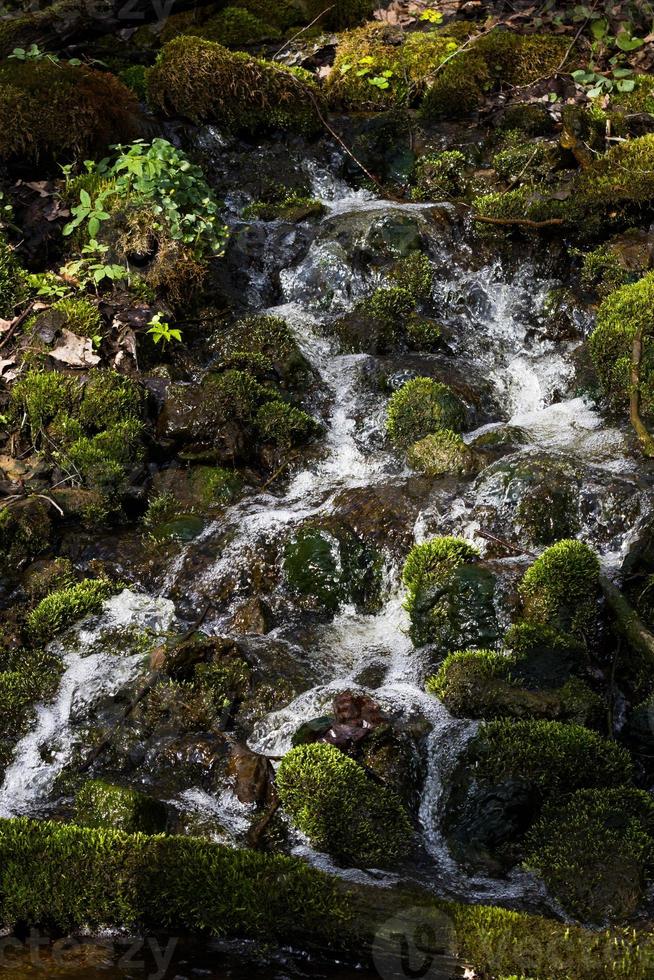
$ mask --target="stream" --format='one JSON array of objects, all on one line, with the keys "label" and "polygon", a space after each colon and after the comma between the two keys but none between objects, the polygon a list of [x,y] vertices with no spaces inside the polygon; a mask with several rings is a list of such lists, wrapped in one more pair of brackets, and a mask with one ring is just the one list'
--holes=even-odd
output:
[{"label": "stream", "polygon": [[[146,631],[154,645],[173,627],[191,622],[209,601],[212,605],[202,629],[212,635],[231,636],[234,612],[253,594],[252,561],[278,560],[280,544],[304,521],[342,515],[345,502],[365,496],[396,500],[408,523],[384,551],[382,607],[367,614],[345,603],[332,618],[292,616],[247,642],[263,664],[270,645],[307,680],[293,699],[256,721],[247,741],[251,749],[276,758],[286,753],[300,724],[326,714],[335,695],[346,690],[363,690],[402,724],[422,726],[424,773],[418,813],[421,853],[400,874],[444,896],[536,910],[557,910],[539,881],[520,869],[499,877],[463,870],[450,854],[438,820],[447,780],[478,723],[454,718],[423,686],[433,667],[428,648],[415,649],[409,638],[400,573],[408,542],[446,533],[467,538],[486,554],[490,545],[483,529],[516,541],[516,493],[525,491],[515,473],[537,459],[544,469],[561,464],[581,486],[579,537],[598,549],[606,574],[615,574],[652,501],[652,486],[636,469],[625,430],[609,427],[578,379],[575,354],[593,322],[590,315],[576,313],[571,337],[548,336],[545,309],[550,292],[561,285],[546,263],[527,253],[499,257],[476,252],[459,217],[448,204],[400,205],[348,187],[334,168],[308,161],[314,193],[327,207],[324,217],[311,225],[302,254],[274,253],[281,236],[277,222],[256,223],[273,258],[267,271],[259,265],[248,274],[248,308],[284,318],[320,381],[312,410],[324,424],[325,434],[317,454],[281,484],[245,496],[212,519],[193,540],[178,545],[148,593],[135,582],[104,604],[104,609],[57,641],[66,668],[56,700],[38,707],[36,727],[20,741],[0,789],[0,816],[53,813],[61,803],[60,777],[82,743],[91,718],[137,681],[143,670],[143,652],[120,640],[117,649],[106,641],[121,631]],[[447,353],[402,356],[341,352],[329,325],[382,282],[380,270],[352,258],[354,243],[379,239],[401,245],[402,236],[419,237],[434,266],[433,299],[447,344]],[[392,386],[421,373],[455,379],[474,395],[468,443],[511,426],[520,432],[519,442],[474,477],[429,481],[412,473],[383,436],[388,393],[378,381],[382,373]],[[230,843],[241,843],[252,810],[225,787],[218,793],[191,784],[169,794],[169,805],[218,822]],[[292,831],[291,852],[322,868],[383,887],[399,877],[378,869],[342,869]],[[523,557],[495,559],[508,576],[525,567]],[[271,275],[278,283],[279,303],[268,305]],[[506,609],[497,614],[508,625]]]}]

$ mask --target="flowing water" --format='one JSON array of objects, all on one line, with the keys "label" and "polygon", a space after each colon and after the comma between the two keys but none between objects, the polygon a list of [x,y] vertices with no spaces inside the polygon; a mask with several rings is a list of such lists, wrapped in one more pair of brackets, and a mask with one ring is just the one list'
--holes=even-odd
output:
[{"label": "flowing water", "polygon": [[[138,674],[144,658],[138,653],[120,657],[106,650],[106,630],[121,624],[148,630],[154,641],[174,623],[174,600],[188,618],[214,597],[229,594],[228,601],[216,601],[203,627],[211,634],[228,634],[242,586],[230,591],[229,582],[249,583],[252,556],[283,540],[305,519],[334,515],[343,491],[396,489],[410,497],[416,478],[383,439],[387,394],[370,380],[382,359],[369,354],[342,354],[327,328],[337,312],[346,311],[381,282],[379,271],[354,261],[342,240],[382,233],[389,223],[406,223],[426,241],[434,270],[434,297],[452,354],[419,357],[422,373],[445,366],[481,394],[477,429],[466,436],[467,441],[508,423],[522,430],[522,446],[509,459],[528,459],[543,452],[581,471],[588,502],[580,535],[599,549],[607,571],[615,570],[646,509],[651,491],[636,475],[624,432],[608,426],[589,398],[577,389],[574,358],[581,339],[551,340],[541,328],[548,293],[558,284],[528,257],[477,261],[448,207],[440,205],[436,221],[432,205],[398,205],[346,187],[326,169],[310,165],[315,192],[328,208],[303,256],[279,270],[280,303],[268,311],[285,319],[322,383],[315,409],[322,414],[326,429],[321,455],[291,475],[284,489],[253,494],[232,506],[170,560],[157,595],[142,596],[129,589],[106,603],[103,615],[82,625],[64,643],[65,672],[57,700],[40,708],[36,726],[19,744],[0,791],[0,814],[36,813],[51,806],[54,780],[72,756],[77,723],[100,696],[116,694]],[[251,748],[272,756],[283,755],[300,723],[325,714],[336,692],[354,688],[365,690],[394,716],[426,723],[426,773],[419,812],[424,859],[407,873],[445,895],[525,907],[543,907],[549,900],[529,874],[517,870],[502,879],[464,873],[451,856],[439,829],[439,812],[449,775],[477,723],[452,718],[440,702],[424,693],[428,656],[409,641],[400,580],[401,556],[389,549],[385,557],[383,606],[369,616],[347,605],[331,620],[298,631],[296,622],[282,623],[265,637],[310,666],[312,687],[258,723],[249,740]],[[501,515],[509,503],[491,468],[472,482],[438,481],[424,492],[414,518],[417,541],[435,533],[455,533],[471,539],[483,551],[481,504]],[[171,802],[218,818],[236,841],[246,828],[247,809],[228,791],[214,795],[190,786]],[[336,869],[298,836],[293,850],[322,867],[385,885],[398,877],[380,872]],[[261,269],[252,275],[248,293],[254,307],[265,291]],[[389,373],[403,373],[402,359],[386,358]],[[581,335],[592,324],[584,319],[576,325]]]}]

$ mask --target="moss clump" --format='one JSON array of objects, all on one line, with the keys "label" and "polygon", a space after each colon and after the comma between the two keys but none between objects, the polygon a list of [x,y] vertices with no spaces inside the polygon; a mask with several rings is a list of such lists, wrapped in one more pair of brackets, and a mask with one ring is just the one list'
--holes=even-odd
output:
[{"label": "moss clump", "polygon": [[27,615],[26,624],[29,635],[35,643],[46,643],[59,633],[77,621],[91,614],[99,612],[104,601],[116,591],[116,587],[105,578],[85,579],[74,585],[52,593],[40,601],[36,607]]},{"label": "moss clump", "polygon": [[[0,69],[0,158],[8,161],[19,157],[34,160],[41,158],[83,158],[103,153],[111,143],[128,141],[139,134],[138,104],[133,93],[114,76],[82,65],[76,66],[44,58],[40,60],[4,62]],[[48,112],[43,111],[43,105],[48,105]]]},{"label": "moss clump", "polygon": [[519,588],[525,611],[525,618],[532,622],[584,637],[591,631],[597,617],[598,608],[600,564],[597,555],[588,545],[576,540],[563,540],[548,548],[525,573]]},{"label": "moss clump", "polygon": [[279,448],[287,450],[305,443],[317,430],[317,425],[314,419],[305,412],[280,401],[268,402],[260,407],[255,418],[255,426],[262,440],[275,443]]},{"label": "moss clump", "polygon": [[256,16],[248,10],[235,6],[229,6],[199,26],[186,28],[183,33],[188,36],[198,36],[206,40],[217,42],[229,48],[238,48],[245,46],[278,39],[281,35],[281,31],[270,23]]},{"label": "moss clump", "polygon": [[512,190],[482,195],[472,200],[472,206],[476,213],[482,216],[510,221],[516,219],[526,219],[536,222],[548,221],[553,219],[560,220],[567,225],[571,215],[571,206],[569,200],[557,200],[552,197],[552,189],[546,184],[525,184]]},{"label": "moss clump", "polygon": [[481,641],[491,644],[497,639],[497,626],[493,602],[495,584],[493,575],[478,563],[478,551],[466,541],[451,537],[441,537],[413,546],[403,568],[403,580],[408,593],[405,605],[411,620],[410,636],[416,645],[435,643],[442,651],[478,645]]},{"label": "moss clump", "polygon": [[467,162],[464,154],[456,150],[424,155],[418,160],[415,167],[413,178],[414,185],[411,191],[412,200],[421,201],[439,200],[444,197],[448,198],[465,196],[467,190],[466,167]]},{"label": "moss clump", "polygon": [[295,859],[229,848],[198,838],[134,834],[19,818],[0,822],[0,914],[4,923],[49,926],[64,933],[84,927],[159,928],[217,936],[279,937],[314,933],[324,941],[334,935],[348,913],[335,881]]},{"label": "moss clump", "polygon": [[602,718],[605,708],[601,700],[578,678],[569,679],[560,687],[535,689],[524,685],[520,663],[517,657],[501,652],[482,650],[465,650],[448,655],[436,675],[427,681],[427,690],[438,697],[455,716],[487,719],[546,719],[570,722],[585,725],[594,723]]},{"label": "moss clump", "polygon": [[285,545],[283,565],[288,584],[294,592],[311,600],[321,609],[333,612],[344,602],[352,602],[364,608],[372,609],[377,605],[380,586],[380,561],[377,553],[360,542],[352,532],[343,527],[326,527],[307,525],[299,530]]},{"label": "moss clump", "polygon": [[188,118],[195,122],[213,122],[235,132],[256,133],[273,128],[300,131],[315,131],[317,123],[316,102],[321,98],[310,75],[240,53],[234,53],[218,44],[198,38],[183,36],[165,45],[148,77],[149,99],[153,105]]},{"label": "moss clump", "polygon": [[396,287],[402,290],[410,296],[414,304],[430,300],[433,283],[433,267],[428,255],[419,251],[412,251],[405,257],[397,261],[388,271],[388,278]]},{"label": "moss clump", "polygon": [[441,429],[449,429],[460,432],[465,422],[465,412],[461,402],[449,386],[426,377],[418,377],[407,382],[391,396],[387,411],[386,428],[393,443],[400,448],[407,448],[419,440]]},{"label": "moss clump", "polygon": [[549,35],[520,35],[497,29],[479,38],[450,60],[436,76],[422,103],[422,113],[427,122],[447,116],[457,118],[467,115],[479,107],[485,93],[506,86],[523,86],[558,70],[568,51],[569,39]]},{"label": "moss clump", "polygon": [[[370,24],[341,36],[333,69],[325,85],[331,104],[345,108],[385,110],[394,106],[415,103],[424,90],[428,76],[457,48],[458,42],[452,38],[433,31],[425,33],[406,33],[383,24]],[[384,87],[370,82],[374,79],[385,79],[388,84]]]},{"label": "moss clump", "polygon": [[166,830],[167,812],[165,805],[139,792],[114,785],[98,780],[90,780],[84,784],[76,796],[75,805],[76,820],[80,825],[99,829],[106,828],[132,833],[141,832],[147,834],[154,834]]},{"label": "moss clump", "polygon": [[93,372],[84,386],[78,417],[81,424],[89,431],[102,431],[110,426],[132,419],[139,419],[143,410],[144,396],[142,388],[131,379],[112,370],[99,370]]},{"label": "moss clump", "polygon": [[193,468],[190,474],[190,479],[193,495],[199,499],[200,504],[205,506],[222,505],[230,503],[237,498],[243,488],[243,479],[234,471],[221,467],[199,466]]},{"label": "moss clump", "polygon": [[12,407],[17,416],[25,415],[29,426],[32,440],[36,443],[48,426],[60,414],[69,410],[74,402],[76,387],[74,381],[69,377],[58,372],[31,370],[15,384],[11,393],[11,401]]},{"label": "moss clump", "polygon": [[39,649],[24,649],[20,648],[0,654],[0,715],[2,719],[2,739],[15,739],[23,735],[31,718],[33,706],[38,702],[49,700],[56,692],[63,669],[62,661],[58,656],[46,653]]},{"label": "moss clump", "polygon": [[16,307],[26,296],[27,292],[24,273],[20,267],[13,250],[1,235],[0,238],[0,317],[7,319],[12,319]]},{"label": "moss clump", "polygon": [[112,425],[91,437],[83,435],[71,438],[55,455],[60,467],[85,486],[99,491],[106,496],[124,491],[130,473],[142,463],[144,454],[142,442],[143,425],[138,419],[129,419]]},{"label": "moss clump", "polygon": [[118,77],[127,88],[131,90],[140,101],[145,101],[147,94],[147,68],[143,65],[133,64],[125,68],[119,72]]},{"label": "moss clump", "polygon": [[50,508],[46,501],[33,496],[13,502],[0,508],[0,554],[4,561],[3,576],[9,577],[18,566],[28,558],[34,558],[46,552],[50,547],[53,531]]},{"label": "moss clump", "polygon": [[557,143],[545,141],[536,141],[528,138],[521,130],[509,130],[502,136],[501,149],[492,157],[492,165],[500,178],[512,184],[544,179],[554,170],[559,162],[559,148]]},{"label": "moss clump", "polygon": [[103,331],[103,320],[96,306],[89,300],[83,297],[77,298],[65,298],[55,303],[49,312],[55,314],[63,327],[79,336],[90,338],[101,336]]},{"label": "moss clump", "polygon": [[395,794],[370,779],[360,765],[334,747],[323,743],[295,747],[283,759],[277,774],[277,787],[280,799],[296,825],[318,849],[324,850],[343,861],[352,861],[366,865],[389,862],[403,855],[409,848],[412,832],[406,813]]},{"label": "moss clump", "polygon": [[640,331],[643,338],[643,350],[640,368],[640,391],[643,410],[650,413],[654,407],[654,358],[651,345],[652,325],[651,311],[654,306],[654,271],[635,283],[623,286],[608,296],[601,304],[598,310],[596,327],[589,340],[589,350],[603,388],[609,400],[617,407],[628,403],[631,390],[630,370],[634,336]]},{"label": "moss clump", "polygon": [[292,222],[297,222],[320,217],[325,213],[325,206],[321,201],[292,191],[275,201],[258,201],[246,207],[243,212],[244,220],[257,219],[267,221],[278,220]]},{"label": "moss clump", "polygon": [[235,359],[241,359],[243,364],[247,364],[247,359],[242,355],[251,355],[257,358],[263,358],[258,363],[264,375],[272,369],[276,378],[286,389],[296,391],[306,388],[313,376],[310,366],[300,351],[291,329],[283,318],[265,315],[253,315],[242,319],[223,334],[219,335],[215,343],[215,348],[225,364],[233,363]]},{"label": "moss clump", "polygon": [[565,795],[578,789],[627,786],[633,778],[633,766],[628,753],[624,748],[581,726],[545,720],[526,721],[490,721],[482,725],[470,748],[470,757],[477,760],[474,778],[497,782],[516,776],[526,779],[544,800]]},{"label": "moss clump", "polygon": [[621,262],[619,255],[609,244],[603,244],[584,255],[582,263],[581,276],[582,285],[587,289],[592,290],[603,298],[633,280],[634,276]]},{"label": "moss clump", "polygon": [[477,472],[480,466],[479,460],[476,454],[465,444],[460,436],[448,429],[444,429],[426,436],[409,447],[407,454],[407,459],[410,466],[428,476],[442,476],[447,474],[466,475],[471,475]]},{"label": "moss clump", "polygon": [[654,802],[648,793],[631,788],[579,790],[563,802],[548,806],[537,823],[530,829],[526,842],[526,866],[542,875],[550,891],[569,913],[582,920],[597,923],[631,918],[644,896],[646,876],[652,870],[654,858]]}]

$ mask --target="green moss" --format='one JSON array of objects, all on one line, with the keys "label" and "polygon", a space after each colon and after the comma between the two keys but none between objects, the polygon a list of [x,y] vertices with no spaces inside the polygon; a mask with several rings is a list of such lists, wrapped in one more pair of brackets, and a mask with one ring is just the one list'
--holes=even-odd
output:
[{"label": "green moss", "polygon": [[81,825],[98,829],[105,828],[132,833],[141,832],[147,834],[154,834],[165,830],[167,819],[167,810],[163,804],[137,791],[110,784],[99,780],[90,780],[85,783],[77,794],[75,801],[75,813],[77,822]]},{"label": "green moss", "polygon": [[388,405],[386,427],[391,439],[397,447],[406,448],[424,437],[441,429],[461,430],[465,422],[465,412],[460,400],[447,385],[426,377],[420,377],[407,382],[393,394]]},{"label": "green moss", "polygon": [[605,704],[578,678],[569,679],[560,687],[535,689],[522,683],[519,659],[498,651],[466,650],[449,654],[436,675],[427,681],[427,691],[437,696],[455,716],[487,719],[546,719],[570,722],[583,725],[594,724],[605,716]]},{"label": "green moss", "polygon": [[634,82],[634,89],[630,92],[621,92],[614,90],[611,94],[610,101],[611,109],[617,109],[621,114],[630,115],[643,113],[648,114],[654,114],[654,80],[651,75],[635,75]]},{"label": "green moss", "polygon": [[[376,6],[375,0],[337,0],[319,21],[320,27],[332,30],[342,30],[346,28],[355,26],[367,20],[371,19]],[[304,6],[309,22],[313,20],[326,10],[323,0],[304,0]]]},{"label": "green moss", "polygon": [[551,132],[553,128],[553,120],[545,105],[536,103],[516,103],[506,107],[501,116],[499,123],[499,128],[505,131],[510,130],[518,130],[528,135],[536,136],[545,135]]},{"label": "green moss", "polygon": [[557,143],[544,141],[534,141],[519,130],[509,130],[502,136],[501,149],[492,157],[492,165],[500,178],[512,184],[544,179],[553,171],[559,162],[559,149]]},{"label": "green moss", "polygon": [[405,257],[398,260],[388,271],[389,280],[410,296],[414,304],[429,300],[431,296],[433,281],[433,269],[431,261],[428,255],[419,251],[412,251]]},{"label": "green moss", "polygon": [[587,289],[595,291],[601,297],[606,297],[611,293],[632,280],[633,276],[621,263],[618,253],[608,244],[603,244],[584,255],[582,263],[581,276],[582,285]]},{"label": "green moss", "polygon": [[46,643],[59,633],[77,621],[91,614],[99,612],[104,601],[116,591],[116,587],[106,579],[85,579],[74,585],[52,593],[40,601],[36,607],[28,614],[26,623],[29,634],[35,643]]},{"label": "green moss", "polygon": [[397,797],[389,790],[372,781],[357,763],[334,747],[323,743],[295,747],[284,757],[278,771],[276,782],[280,800],[295,824],[309,839],[314,846],[342,860],[370,864],[391,862],[407,852],[411,839],[411,828],[406,814]]},{"label": "green moss", "polygon": [[526,841],[526,866],[543,877],[551,894],[561,903],[567,912],[584,921],[599,923],[631,918],[644,897],[646,876],[652,870],[654,858],[654,802],[649,794],[636,788],[579,790],[563,802],[548,806],[537,823],[531,828]]},{"label": "green moss", "polygon": [[466,167],[466,158],[464,154],[456,150],[437,152],[420,157],[415,166],[411,196],[414,201],[438,201],[444,197],[449,198],[465,196],[467,190]]},{"label": "green moss", "polygon": [[1,737],[15,739],[24,734],[30,721],[33,707],[37,702],[46,701],[55,694],[64,668],[61,660],[58,656],[36,649],[16,649],[0,656],[0,717],[2,717]]},{"label": "green moss", "polygon": [[14,251],[1,235],[0,238],[0,318],[11,319],[14,314],[16,306],[27,297],[27,292],[25,276],[15,256]]},{"label": "green moss", "polygon": [[92,437],[82,436],[73,440],[55,454],[61,468],[81,481],[84,486],[99,491],[105,495],[122,492],[125,488],[127,479],[131,471],[142,463],[144,454],[142,440],[143,426],[141,422],[135,419],[128,419],[110,426]]},{"label": "green moss", "polygon": [[67,932],[86,926],[155,929],[219,936],[284,937],[313,932],[324,940],[336,933],[347,912],[333,880],[295,859],[224,847],[205,840],[187,837],[149,836],[22,819],[0,822],[0,916],[5,924],[22,922]]},{"label": "green moss", "polygon": [[494,192],[477,197],[471,202],[475,212],[482,216],[500,219],[507,221],[527,219],[536,222],[559,220],[566,224],[571,220],[571,206],[568,200],[558,200],[552,197],[552,190],[548,185],[537,184],[524,184],[520,187],[502,192]]},{"label": "green moss", "polygon": [[36,442],[47,427],[60,413],[68,411],[74,403],[75,384],[71,378],[58,372],[32,370],[16,382],[11,393],[11,401],[12,407],[17,416],[25,414],[30,430],[32,440]]},{"label": "green moss", "polygon": [[325,213],[326,207],[321,201],[292,191],[275,202],[265,201],[258,201],[246,207],[242,215],[245,220],[258,219],[266,221],[278,220],[292,222],[297,222],[320,217]]},{"label": "green moss", "polygon": [[316,102],[321,98],[310,74],[229,51],[221,45],[191,37],[180,37],[165,45],[148,77],[148,95],[153,106],[187,117],[196,122],[212,122],[233,131],[258,133],[273,128],[303,131],[314,131],[317,126]]},{"label": "green moss", "polygon": [[131,90],[140,101],[145,101],[147,94],[147,69],[144,65],[132,64],[120,71],[118,74],[119,79],[127,88]]},{"label": "green moss", "polygon": [[287,389],[302,390],[307,386],[312,378],[312,372],[308,363],[300,351],[291,329],[283,318],[265,315],[252,315],[244,318],[224,333],[218,336],[214,346],[225,363],[236,357],[242,358],[244,354],[266,359],[258,363],[262,367],[271,365],[279,380]]},{"label": "green moss", "polygon": [[98,370],[91,373],[84,387],[83,397],[79,410],[79,421],[89,431],[98,432],[125,421],[140,418],[144,401],[143,391],[138,383],[127,377],[111,370]]},{"label": "green moss", "polygon": [[640,331],[644,341],[640,369],[640,392],[643,409],[649,413],[654,407],[654,362],[650,338],[652,331],[652,321],[651,312],[654,305],[654,271],[635,283],[623,286],[608,296],[601,304],[598,310],[596,327],[589,340],[589,351],[604,391],[613,405],[622,406],[628,403],[631,390],[630,370],[634,336]]},{"label": "green moss", "polygon": [[191,27],[185,30],[184,34],[190,36],[198,36],[206,40],[217,42],[229,48],[238,48],[245,46],[278,39],[281,35],[281,31],[270,22],[256,16],[248,10],[237,6],[228,6],[213,17],[196,27]]},{"label": "green moss", "polygon": [[497,29],[481,37],[452,58],[437,74],[423,101],[422,114],[428,122],[444,117],[460,118],[478,109],[485,94],[502,87],[527,85],[539,78],[555,72],[566,58],[570,42],[568,38],[549,35],[519,35],[505,30]]},{"label": "green moss", "polygon": [[380,561],[377,553],[360,542],[356,536],[346,528],[338,526],[334,528],[306,525],[290,538],[285,547],[283,565],[287,581],[293,591],[316,602],[319,608],[333,612],[344,602],[353,602],[359,606],[370,609],[377,606],[380,586]]},{"label": "green moss", "polygon": [[314,419],[305,412],[280,401],[268,402],[260,407],[255,418],[255,425],[261,438],[265,441],[273,442],[282,449],[288,449],[304,444],[317,430],[317,425]]},{"label": "green moss", "polygon": [[[347,108],[383,110],[399,105],[416,102],[426,86],[428,77],[458,46],[458,41],[434,31],[413,33],[404,32],[381,23],[372,23],[341,36],[333,69],[327,80],[326,86],[328,97],[333,105]],[[386,89],[370,84],[370,79],[385,77],[383,72],[390,72]]]},{"label": "green moss", "polygon": [[83,297],[79,298],[70,297],[60,300],[53,305],[50,311],[60,316],[62,326],[79,336],[90,338],[101,336],[103,332],[103,320],[96,306],[89,300]]},{"label": "green moss", "polygon": [[[15,60],[2,62],[0,71],[0,158],[10,161],[19,157],[34,161],[40,158],[83,158],[103,153],[111,143],[128,141],[138,135],[138,105],[132,92],[113,75],[83,65],[75,66],[45,58],[41,60],[23,61]],[[43,104],[48,104],[48,112],[43,111]]]},{"label": "green moss", "polygon": [[53,531],[50,505],[42,499],[33,496],[13,502],[0,508],[0,555],[4,561],[3,578],[9,578],[26,559],[36,557],[46,552],[50,547]]},{"label": "green moss", "polygon": [[576,540],[563,540],[548,548],[525,573],[519,588],[525,611],[525,618],[534,623],[552,627],[561,631],[584,637],[592,630],[598,614],[599,580],[599,561],[596,554],[588,545]]},{"label": "green moss", "polygon": [[619,787],[628,785],[633,777],[633,765],[627,751],[618,745],[581,726],[545,720],[526,721],[492,721],[482,724],[470,748],[470,757],[476,760],[475,778],[496,782],[515,776],[526,779],[544,800],[561,796],[582,788]]},{"label": "green moss", "polygon": [[480,464],[477,456],[463,441],[459,435],[448,429],[444,429],[426,436],[409,447],[407,454],[407,460],[410,466],[428,476],[442,476],[447,474],[470,475],[478,471]]},{"label": "green moss", "polygon": [[199,466],[192,469],[190,478],[194,494],[197,495],[201,504],[208,506],[230,503],[237,498],[243,488],[243,481],[237,472],[220,467]]},{"label": "green moss", "polygon": [[239,656],[230,656],[205,664],[198,664],[195,669],[194,679],[197,686],[210,694],[212,700],[217,706],[221,712],[230,711],[250,694],[252,686],[252,672],[246,661]]},{"label": "green moss", "polygon": [[409,553],[403,569],[403,581],[408,593],[405,605],[411,620],[410,636],[416,645],[433,643],[442,651],[479,645],[483,642],[491,644],[497,639],[497,627],[493,602],[495,584],[493,575],[485,568],[477,563],[479,556],[475,548],[463,540],[451,537],[439,537],[414,546]]}]

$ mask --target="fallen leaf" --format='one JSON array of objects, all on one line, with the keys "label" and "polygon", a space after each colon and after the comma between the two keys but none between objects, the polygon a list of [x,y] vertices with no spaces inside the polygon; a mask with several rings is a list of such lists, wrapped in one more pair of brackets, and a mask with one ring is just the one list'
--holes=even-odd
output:
[{"label": "fallen leaf", "polygon": [[100,362],[100,357],[93,353],[92,339],[80,337],[65,328],[62,331],[61,342],[59,346],[51,351],[49,355],[53,360],[74,368],[84,368],[96,365]]}]

